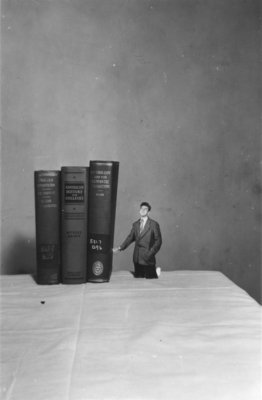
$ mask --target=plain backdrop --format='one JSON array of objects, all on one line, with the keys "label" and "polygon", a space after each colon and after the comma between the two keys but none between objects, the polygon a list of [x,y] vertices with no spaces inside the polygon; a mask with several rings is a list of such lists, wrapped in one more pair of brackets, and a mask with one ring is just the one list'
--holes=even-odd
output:
[{"label": "plain backdrop", "polygon": [[[137,218],[140,201],[149,201],[152,205],[151,216],[161,224],[163,245],[158,255],[158,265],[165,270],[189,269],[198,270],[220,270],[259,301],[261,277],[261,229],[260,122],[261,102],[259,57],[260,51],[260,0],[2,0],[2,274],[33,273],[36,269],[33,171],[40,169],[58,169],[65,165],[88,165],[90,160],[116,160],[120,162],[115,233],[115,245],[119,245],[129,232],[132,222]],[[128,250],[114,257],[114,270],[132,270],[132,246]]]}]

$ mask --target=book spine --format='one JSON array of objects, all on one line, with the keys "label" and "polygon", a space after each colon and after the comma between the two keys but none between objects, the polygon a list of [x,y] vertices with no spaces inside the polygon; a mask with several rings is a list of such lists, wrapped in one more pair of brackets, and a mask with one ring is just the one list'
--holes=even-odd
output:
[{"label": "book spine", "polygon": [[36,245],[37,269],[37,284],[58,284],[60,281],[60,202],[60,171],[47,171],[43,170],[34,172],[35,206]]},{"label": "book spine", "polygon": [[62,267],[62,283],[69,284],[86,283],[87,259],[87,218],[88,196],[88,167],[61,167],[61,245]]},{"label": "book spine", "polygon": [[87,278],[88,282],[109,282],[112,271],[112,250],[114,239],[114,233],[117,191],[119,166],[119,162],[115,161],[90,161],[89,176],[89,182],[88,227],[88,255]]}]

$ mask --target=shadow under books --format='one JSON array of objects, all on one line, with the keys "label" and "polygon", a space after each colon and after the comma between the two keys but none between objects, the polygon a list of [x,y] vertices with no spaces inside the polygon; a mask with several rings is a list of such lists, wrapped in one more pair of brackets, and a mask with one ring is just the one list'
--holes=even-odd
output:
[{"label": "shadow under books", "polygon": [[7,275],[26,274],[30,274],[35,280],[36,264],[36,257],[35,242],[35,238],[20,235],[15,237],[13,241],[10,245],[7,251],[5,256],[2,261],[3,265],[2,269],[2,273]]}]

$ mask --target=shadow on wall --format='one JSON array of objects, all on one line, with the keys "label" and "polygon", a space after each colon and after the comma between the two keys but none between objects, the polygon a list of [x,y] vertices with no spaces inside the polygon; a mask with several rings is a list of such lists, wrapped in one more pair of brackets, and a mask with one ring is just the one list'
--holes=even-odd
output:
[{"label": "shadow on wall", "polygon": [[35,239],[24,236],[16,236],[12,243],[11,243],[3,260],[2,273],[7,275],[18,274],[29,274],[34,275],[36,270],[36,258]]}]

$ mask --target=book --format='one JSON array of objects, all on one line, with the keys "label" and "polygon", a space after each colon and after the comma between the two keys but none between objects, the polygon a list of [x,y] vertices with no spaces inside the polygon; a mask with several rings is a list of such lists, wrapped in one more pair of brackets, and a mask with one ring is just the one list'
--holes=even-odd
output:
[{"label": "book", "polygon": [[34,172],[35,207],[35,219],[36,241],[36,247],[37,269],[36,279],[38,284],[59,284],[61,276],[60,274],[61,270],[60,255],[60,171],[54,170],[40,170]]},{"label": "book", "polygon": [[89,189],[88,212],[88,254],[87,277],[87,281],[92,282],[109,282],[112,271],[112,250],[114,239],[114,231],[118,181],[119,165],[119,161],[90,161],[89,168]]},{"label": "book", "polygon": [[62,283],[69,284],[86,283],[87,259],[87,218],[88,196],[88,167],[69,166],[61,167],[61,237]]}]

